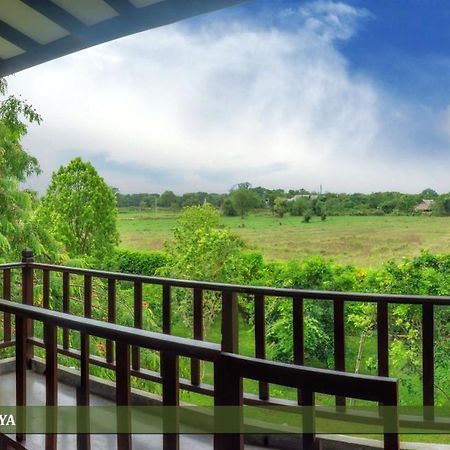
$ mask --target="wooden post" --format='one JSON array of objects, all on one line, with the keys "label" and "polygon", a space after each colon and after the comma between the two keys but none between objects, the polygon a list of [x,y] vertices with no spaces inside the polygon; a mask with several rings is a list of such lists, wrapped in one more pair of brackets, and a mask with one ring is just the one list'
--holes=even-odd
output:
[{"label": "wooden post", "polygon": [[222,294],[222,352],[237,353],[239,352],[238,345],[238,301],[236,293],[225,291]]},{"label": "wooden post", "polygon": [[[3,272],[3,297],[6,301],[11,299],[11,270],[6,268]],[[8,313],[4,313],[4,341],[7,342],[11,341],[11,315]]]},{"label": "wooden post", "polygon": [[[179,406],[179,360],[177,354],[166,351],[161,352],[161,366],[162,388],[162,396],[163,406],[174,407],[174,409]],[[169,422],[175,422],[175,428],[178,432],[179,418],[176,409],[173,415],[167,413],[163,413],[163,450],[179,450],[180,446],[179,433],[168,432],[167,429],[171,430],[174,424]]]},{"label": "wooden post", "polygon": [[[116,323],[116,280],[109,278],[108,281],[108,322],[112,323]],[[106,360],[109,364],[114,362],[114,343],[110,340],[106,340]]]},{"label": "wooden post", "polygon": [[46,390],[46,406],[48,407],[46,413],[46,424],[51,430],[51,432],[47,431],[45,438],[45,450],[57,450],[57,435],[56,431],[57,423],[57,417],[55,408],[58,404],[58,380],[57,357],[57,330],[54,325],[46,324],[44,322],[44,339],[46,350],[45,366]]},{"label": "wooden post", "polygon": [[[257,358],[264,359],[266,358],[266,345],[265,341],[266,337],[265,318],[265,299],[264,295],[256,294],[254,299],[255,327],[255,355]],[[262,400],[269,400],[269,387],[268,383],[263,381],[259,381],[259,398]]]},{"label": "wooden post", "polygon": [[[215,424],[220,427],[223,422],[220,407],[233,406],[237,408],[242,406],[243,402],[243,383],[238,373],[219,357],[215,362],[214,367],[214,405],[219,408],[215,410],[214,417]],[[240,433],[228,433],[228,434],[214,433],[214,450],[244,450],[244,445],[243,435]],[[240,429],[242,422],[242,415],[239,414],[234,417],[234,427]]]},{"label": "wooden post", "polygon": [[[303,298],[299,296],[294,296],[292,305],[293,323],[293,358],[294,364],[299,365],[304,365],[304,305]],[[302,398],[301,391],[299,388],[297,391],[297,400],[299,405],[303,404],[302,403]]]},{"label": "wooden post", "polygon": [[[116,402],[117,406],[129,406],[130,404],[131,391],[130,372],[130,348],[126,343],[120,342],[116,342],[115,348],[116,352]],[[131,433],[117,433],[117,448],[121,450],[131,450],[132,446]],[[118,426],[125,420],[128,424],[128,428],[130,428],[131,422],[130,423],[131,417],[127,414],[118,414]]]},{"label": "wooden post", "polygon": [[[28,305],[32,306],[34,297],[33,290],[33,269],[28,265],[34,262],[34,255],[32,249],[24,249],[22,252],[22,261],[25,265],[22,269],[22,303]],[[32,344],[26,341],[26,365],[29,370],[31,367],[31,360],[32,362],[34,348]],[[26,323],[26,329],[25,340],[26,340],[34,335],[33,326],[33,321],[27,318]]]},{"label": "wooden post", "polygon": [[380,302],[380,300],[377,304],[377,338],[378,360],[378,376],[389,376],[389,344],[388,311],[388,304],[385,302]]},{"label": "wooden post", "polygon": [[[17,424],[26,424],[26,410],[25,408],[27,403],[26,362],[26,345],[27,326],[26,319],[20,316],[16,315],[15,324],[16,322],[16,405],[20,408],[19,413],[17,416]],[[17,433],[16,438],[18,442],[24,441],[26,437],[26,433],[22,432],[21,433]]]},{"label": "wooden post", "polygon": [[[193,296],[193,329],[194,339],[203,340],[204,333],[203,332],[203,290],[194,287]],[[191,361],[191,383],[196,386],[200,385],[201,379],[201,365],[200,360],[192,358]]]}]

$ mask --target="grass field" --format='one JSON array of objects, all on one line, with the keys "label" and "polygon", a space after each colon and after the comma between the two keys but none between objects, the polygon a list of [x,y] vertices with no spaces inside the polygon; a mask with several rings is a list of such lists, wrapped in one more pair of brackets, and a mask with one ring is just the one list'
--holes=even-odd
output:
[{"label": "grass field", "polygon": [[[354,216],[330,217],[324,222],[315,216],[309,224],[303,222],[301,217],[287,217],[279,219],[267,214],[249,216],[244,220],[234,217],[222,217],[222,223],[242,237],[249,249],[260,250],[267,259],[274,260],[302,259],[314,255],[319,255],[343,264],[351,264],[361,267],[377,267],[391,257],[399,260],[403,257],[411,257],[419,254],[423,248],[435,253],[450,253],[450,218],[425,216],[378,216],[360,217]],[[170,241],[178,214],[163,211],[157,213],[147,210],[142,211],[123,209],[119,211],[119,229],[121,237],[121,246],[128,249],[145,250],[161,250],[165,241]]]}]

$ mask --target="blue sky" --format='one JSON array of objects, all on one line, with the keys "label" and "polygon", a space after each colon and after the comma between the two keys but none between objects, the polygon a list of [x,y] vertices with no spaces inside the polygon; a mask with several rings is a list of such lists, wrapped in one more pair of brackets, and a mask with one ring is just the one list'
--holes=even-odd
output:
[{"label": "blue sky", "polygon": [[44,171],[42,176],[31,181],[31,187],[44,191],[52,170],[79,154],[93,162],[108,182],[125,192],[173,190],[179,192],[203,190],[223,192],[241,180],[270,187],[317,189],[320,184],[328,191],[364,192],[391,190],[418,192],[430,186],[442,192],[450,191],[448,172],[450,160],[450,3],[443,0],[328,0],[308,1],[256,0],[240,6],[122,39],[24,71],[10,79],[11,90],[23,93],[45,117],[41,128],[32,127],[25,141],[26,147],[41,160]]}]

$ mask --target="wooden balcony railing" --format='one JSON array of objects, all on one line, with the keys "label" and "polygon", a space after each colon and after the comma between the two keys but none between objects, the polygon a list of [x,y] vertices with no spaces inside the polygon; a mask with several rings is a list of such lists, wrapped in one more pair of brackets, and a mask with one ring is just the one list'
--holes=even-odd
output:
[{"label": "wooden balcony railing", "polygon": [[[193,311],[193,342],[199,346],[203,339],[203,313],[204,293],[208,291],[219,293],[222,297],[222,337],[220,351],[229,354],[239,354],[238,311],[238,296],[243,295],[254,300],[255,357],[263,361],[266,357],[266,302],[272,297],[280,297],[292,301],[293,341],[293,361],[296,366],[304,366],[305,361],[304,342],[304,300],[329,302],[333,305],[334,329],[334,355],[335,371],[345,374],[346,369],[345,352],[345,302],[369,302],[377,304],[377,342],[378,376],[389,377],[389,325],[388,308],[389,304],[421,305],[422,309],[422,330],[423,406],[434,406],[434,312],[436,308],[450,305],[450,297],[349,293],[247,286],[171,279],[35,263],[31,251],[24,251],[22,263],[1,265],[0,270],[3,274],[3,299],[11,300],[11,272],[21,271],[22,303],[31,307],[34,302],[33,290],[35,281],[41,279],[43,304],[46,309],[50,304],[50,280],[53,273],[62,274],[62,312],[69,315],[71,309],[71,276],[83,276],[84,306],[84,317],[89,320],[92,310],[92,279],[101,279],[107,284],[107,319],[113,325],[116,321],[117,295],[116,291],[117,283],[132,282],[134,294],[133,320],[136,334],[143,326],[143,285],[160,285],[162,289],[162,332],[166,335],[171,335],[171,296],[173,289],[178,288],[192,291]],[[63,345],[57,347],[57,352],[107,369],[120,370],[119,361],[114,358],[117,336],[106,336],[106,358],[101,358],[69,347],[69,329],[79,330],[74,323],[82,323],[81,318],[73,318],[73,327],[68,321],[63,329]],[[191,361],[190,379],[179,378],[179,388],[186,390],[212,396],[216,395],[214,387],[200,382],[200,366],[202,357],[195,351],[190,355]],[[141,366],[139,347],[145,347],[131,341],[126,343],[131,346],[130,355],[131,361],[130,376],[164,384],[163,375]],[[260,392],[256,397],[243,392],[243,402],[249,404],[277,404],[277,399],[270,396],[270,383],[276,383],[271,376],[263,376],[268,372],[264,371],[258,379]],[[44,347],[45,343],[33,335],[32,323],[28,323],[26,330],[25,350],[26,360],[31,361],[34,346]],[[4,309],[4,341],[0,343],[0,349],[15,345],[11,331],[10,310]],[[345,405],[345,397],[352,396],[347,392],[335,392],[337,406]],[[302,404],[304,386],[299,386],[298,404]],[[270,367],[278,367],[277,363],[267,362]],[[170,343],[171,336],[164,336]]]},{"label": "wooden balcony railing", "polygon": [[[91,336],[108,339],[115,344],[116,406],[131,406],[131,348],[158,350],[161,356],[162,405],[167,406],[179,406],[179,383],[178,362],[180,356],[213,362],[214,366],[214,402],[216,406],[240,406],[242,402],[242,378],[253,379],[302,389],[302,406],[314,406],[314,392],[375,401],[387,406],[396,406],[398,398],[397,381],[390,378],[348,374],[340,372],[278,363],[222,352],[219,345],[140,330],[86,318],[79,318],[69,314],[0,299],[0,312],[15,316],[16,406],[23,407],[27,405],[27,367],[28,351],[27,332],[31,320],[42,322],[44,329],[46,396],[46,406],[58,406],[57,345],[58,329],[79,331],[81,336],[80,367],[80,380],[77,389],[77,406],[88,406],[90,393],[89,384],[89,340]],[[244,446],[242,433],[214,435],[214,450],[242,450]],[[13,442],[0,434],[0,446],[7,443],[17,449],[26,450],[26,434],[21,431]],[[179,435],[172,433],[163,434],[163,450],[179,450]],[[399,450],[398,433],[388,432],[386,427],[384,435],[384,449]],[[131,433],[117,434],[117,447],[122,450],[132,450]],[[303,433],[303,450],[316,448],[315,433]],[[88,433],[78,435],[77,450],[90,450],[90,437]],[[57,450],[57,434],[47,434],[45,438],[45,450]],[[25,413],[20,416],[20,421],[25,422]],[[58,418],[52,417],[53,427]],[[306,427],[306,414],[302,413]]]}]

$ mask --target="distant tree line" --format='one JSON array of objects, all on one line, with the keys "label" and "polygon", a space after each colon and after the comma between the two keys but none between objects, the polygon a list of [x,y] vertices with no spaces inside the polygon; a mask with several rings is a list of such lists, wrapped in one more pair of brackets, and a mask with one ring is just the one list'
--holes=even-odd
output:
[{"label": "distant tree line", "polygon": [[433,200],[432,211],[435,215],[450,215],[450,194],[440,195],[432,189],[427,189],[417,194],[408,194],[397,192],[377,192],[369,194],[357,193],[332,193],[328,192],[323,194],[302,189],[295,190],[271,189],[260,187],[252,187],[250,183],[244,182],[236,185],[227,193],[190,192],[178,196],[172,191],[166,191],[161,194],[157,193],[150,193],[122,194],[116,190],[117,202],[118,207],[154,208],[159,207],[180,210],[186,207],[202,205],[207,202],[221,211],[224,216],[244,216],[254,210],[269,210],[277,217],[281,218],[286,214],[297,216],[303,216],[307,222],[313,216],[320,216],[324,221],[327,216],[346,215],[407,215],[416,214],[415,208],[424,199]]}]

